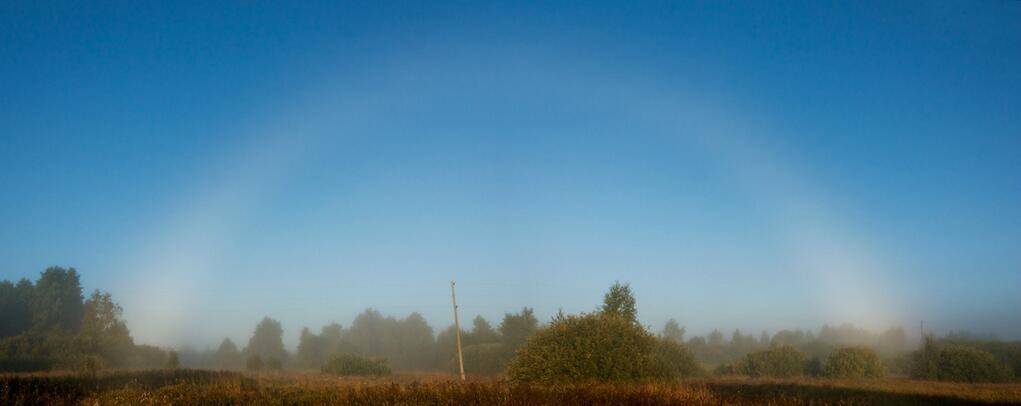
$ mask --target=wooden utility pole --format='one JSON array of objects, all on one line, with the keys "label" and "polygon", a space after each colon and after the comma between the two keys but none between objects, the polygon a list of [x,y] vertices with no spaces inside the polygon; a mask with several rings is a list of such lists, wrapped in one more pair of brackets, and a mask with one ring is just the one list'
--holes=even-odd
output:
[{"label": "wooden utility pole", "polygon": [[451,280],[451,292],[454,316],[456,335],[456,342],[460,376],[461,380],[464,381],[465,377],[461,344],[461,331],[459,326],[458,311],[458,307],[456,302],[455,289],[455,282]]}]

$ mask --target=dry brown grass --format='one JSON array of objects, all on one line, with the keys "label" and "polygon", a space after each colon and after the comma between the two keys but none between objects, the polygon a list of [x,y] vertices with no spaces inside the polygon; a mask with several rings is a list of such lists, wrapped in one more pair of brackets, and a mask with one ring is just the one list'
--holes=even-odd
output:
[{"label": "dry brown grass", "polygon": [[181,370],[177,371],[126,371],[105,373],[95,377],[83,377],[69,374],[31,375],[10,375],[0,377],[0,404],[83,404],[87,405],[186,404],[253,404],[452,405],[590,405],[632,404],[649,405],[684,404],[765,404],[788,405],[815,404],[920,404],[1021,403],[1021,384],[966,384],[912,381],[904,379],[867,380],[820,380],[816,379],[758,380],[737,377],[717,378],[667,383],[622,384],[516,385],[494,378],[474,378],[462,383],[445,374],[400,374],[378,378],[348,378],[309,372],[250,373]]}]

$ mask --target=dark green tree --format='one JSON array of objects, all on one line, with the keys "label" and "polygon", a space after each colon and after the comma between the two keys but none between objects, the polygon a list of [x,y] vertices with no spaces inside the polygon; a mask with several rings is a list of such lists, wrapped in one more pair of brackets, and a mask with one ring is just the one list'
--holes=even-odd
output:
[{"label": "dark green tree", "polygon": [[80,329],[84,312],[84,300],[78,274],[74,268],[65,269],[58,267],[50,267],[43,272],[37,282],[33,291],[31,303],[32,323],[34,328],[38,331],[60,330],[72,332],[76,332]]},{"label": "dark green tree", "polygon": [[502,342],[505,347],[511,351],[515,350],[525,343],[539,328],[538,323],[531,308],[525,307],[517,314],[506,313],[499,327]]},{"label": "dark green tree", "polygon": [[30,280],[23,278],[16,284],[6,280],[0,282],[0,337],[5,337],[14,336],[22,333],[29,329],[32,324],[31,307],[31,299],[34,287]]}]

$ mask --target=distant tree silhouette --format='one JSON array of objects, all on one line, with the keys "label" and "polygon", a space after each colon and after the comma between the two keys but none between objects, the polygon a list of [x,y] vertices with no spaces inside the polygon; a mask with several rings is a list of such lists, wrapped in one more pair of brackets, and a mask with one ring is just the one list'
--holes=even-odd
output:
[{"label": "distant tree silhouette", "polygon": [[662,331],[661,335],[663,339],[679,343],[684,343],[684,336],[686,332],[685,328],[679,325],[679,324],[675,319],[671,318],[665,324]]},{"label": "distant tree silhouette", "polygon": [[266,316],[257,326],[246,348],[246,353],[250,356],[259,356],[263,362],[270,359],[276,359],[282,361],[287,359],[287,355],[282,340],[283,331],[280,323]]},{"label": "distant tree silhouette", "polygon": [[242,356],[235,343],[228,338],[225,338],[218,347],[214,356],[215,360],[216,366],[223,369],[239,368],[241,366]]}]

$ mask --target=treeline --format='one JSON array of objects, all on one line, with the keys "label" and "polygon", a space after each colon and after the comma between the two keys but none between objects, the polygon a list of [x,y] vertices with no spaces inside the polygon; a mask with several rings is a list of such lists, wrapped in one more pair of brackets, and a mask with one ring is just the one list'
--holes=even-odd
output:
[{"label": "treeline", "polygon": [[[727,336],[717,329],[706,335],[687,338],[685,328],[675,320],[668,321],[656,335],[637,322],[636,302],[627,285],[615,284],[606,295],[603,307],[592,313],[573,316],[559,314],[543,325],[529,308],[506,314],[496,325],[477,315],[461,333],[465,371],[470,374],[506,374],[518,358],[517,371],[547,370],[540,362],[568,353],[556,346],[563,341],[568,347],[600,335],[606,338],[592,344],[602,346],[628,334],[632,343],[641,343],[634,354],[611,361],[614,355],[607,352],[607,362],[660,376],[688,376],[701,373],[738,374],[757,376],[821,376],[866,377],[891,374],[923,379],[997,381],[1021,375],[1021,343],[954,332],[942,338],[928,337],[921,349],[912,352],[903,329],[896,327],[877,334],[851,325],[824,326],[817,331],[789,330],[753,335],[736,330]],[[268,316],[259,322],[243,347],[226,337],[217,348],[201,350],[185,347],[175,351],[135,344],[121,315],[122,310],[109,295],[98,290],[84,298],[77,271],[53,266],[40,274],[39,280],[0,281],[0,371],[31,371],[57,369],[94,370],[101,368],[157,368],[182,366],[221,369],[321,369],[341,356],[400,371],[457,371],[456,331],[453,325],[437,333],[418,312],[399,319],[368,308],[346,327],[334,322],[317,329],[302,328],[296,352],[287,351],[283,343],[284,326]],[[552,349],[547,354],[537,350],[525,351],[527,344],[544,340]],[[632,365],[620,361],[637,355],[652,361]],[[522,351],[531,355],[535,366],[521,361]],[[597,352],[613,351],[613,345]]]},{"label": "treeline", "polygon": [[[309,369],[320,369],[333,355],[350,354],[371,359],[385,360],[390,368],[405,371],[456,371],[456,329],[452,326],[436,334],[420,313],[413,313],[401,319],[383,315],[375,309],[367,309],[356,317],[348,328],[336,323],[322,326],[317,334],[306,327],[302,329],[297,350],[291,355],[283,345],[283,330],[279,321],[266,317],[256,327],[246,347],[240,348],[227,337],[217,348],[200,351],[186,348],[179,350],[182,365],[199,368],[247,368],[252,369],[282,367]],[[466,372],[478,374],[490,374],[502,371],[516,351],[540,326],[531,308],[524,308],[520,312],[505,314],[499,325],[495,327],[482,316],[475,317],[470,330],[462,331],[461,338]]]},{"label": "treeline", "polygon": [[781,330],[771,335],[764,331],[757,336],[736,330],[727,337],[719,330],[714,330],[705,336],[698,336],[685,340],[685,329],[672,319],[666,322],[661,332],[661,336],[686,344],[700,362],[710,367],[733,364],[743,359],[749,354],[782,345],[791,346],[811,359],[825,359],[834,349],[853,346],[864,346],[874,349],[882,359],[895,366],[893,373],[906,372],[899,364],[903,363],[902,356],[911,349],[904,331],[902,327],[894,327],[877,334],[850,324],[835,326],[825,325],[816,332],[808,330]]},{"label": "treeline", "polygon": [[74,268],[50,267],[43,272],[35,283],[25,278],[16,283],[6,280],[0,281],[0,371],[30,371],[54,369],[96,369],[104,367],[134,367],[143,368],[162,367],[167,359],[167,353],[156,347],[135,345],[121,316],[122,310],[107,293],[96,290],[86,299],[83,295],[78,274]]}]

